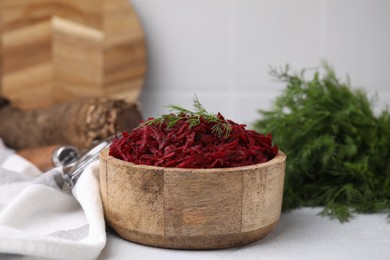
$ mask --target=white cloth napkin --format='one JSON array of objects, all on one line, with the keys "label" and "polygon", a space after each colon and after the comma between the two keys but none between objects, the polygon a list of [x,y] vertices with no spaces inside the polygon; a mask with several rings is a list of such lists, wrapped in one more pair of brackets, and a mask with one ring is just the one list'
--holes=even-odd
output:
[{"label": "white cloth napkin", "polygon": [[40,259],[44,258],[57,259],[96,259],[106,243],[105,223],[99,189],[98,172],[98,163],[96,162],[87,167],[72,190],[64,183],[59,167],[42,174],[32,164],[5,147],[0,139],[0,259],[16,259],[28,256]]}]

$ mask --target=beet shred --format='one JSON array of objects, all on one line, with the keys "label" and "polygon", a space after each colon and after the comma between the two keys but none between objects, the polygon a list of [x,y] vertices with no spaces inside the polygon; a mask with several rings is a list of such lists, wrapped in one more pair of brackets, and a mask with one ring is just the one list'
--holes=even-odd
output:
[{"label": "beet shred", "polygon": [[221,168],[236,167],[252,165],[266,162],[275,157],[278,152],[278,147],[272,144],[272,138],[270,134],[264,135],[251,130],[246,130],[245,125],[236,123],[230,120],[226,120],[219,114],[220,118],[231,124],[231,131],[228,137],[220,136],[212,132],[213,122],[208,122],[201,117],[198,125],[190,127],[189,123],[184,120],[179,120],[173,127],[168,127],[166,123],[151,125],[143,125],[131,131],[131,133],[123,132],[121,138],[115,138],[110,148],[109,155],[122,160],[137,164],[165,167],[188,168]]}]

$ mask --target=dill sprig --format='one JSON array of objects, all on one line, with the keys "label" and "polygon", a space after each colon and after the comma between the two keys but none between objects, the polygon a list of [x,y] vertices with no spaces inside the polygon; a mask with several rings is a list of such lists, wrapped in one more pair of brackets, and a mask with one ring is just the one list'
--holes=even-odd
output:
[{"label": "dill sprig", "polygon": [[201,118],[205,121],[213,124],[212,129],[212,134],[215,134],[220,137],[228,138],[231,132],[232,128],[231,124],[217,114],[208,112],[200,102],[196,95],[193,99],[193,105],[194,111],[184,108],[179,105],[170,105],[166,107],[171,109],[169,114],[165,114],[160,116],[160,117],[148,120],[140,124],[138,127],[157,125],[161,126],[165,123],[168,128],[172,128],[175,124],[181,120],[186,121],[189,125],[190,128],[197,126],[201,123]]}]

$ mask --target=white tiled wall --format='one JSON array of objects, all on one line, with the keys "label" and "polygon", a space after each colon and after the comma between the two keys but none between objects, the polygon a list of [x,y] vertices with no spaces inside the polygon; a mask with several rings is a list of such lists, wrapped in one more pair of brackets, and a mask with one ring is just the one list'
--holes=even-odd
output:
[{"label": "white tiled wall", "polygon": [[341,78],[349,74],[353,86],[366,88],[370,94],[378,93],[380,98],[379,109],[390,102],[390,0],[130,0],[137,12],[143,24],[147,39],[149,59],[149,68],[141,99],[143,115],[146,117],[168,112],[162,107],[172,103],[190,106],[195,93],[207,109],[213,112],[219,111],[231,119],[249,125],[260,116],[255,112],[259,109],[268,109],[284,85],[273,81],[269,74],[269,66],[279,66],[288,63],[298,70],[319,65],[320,59],[326,59],[336,70]]}]

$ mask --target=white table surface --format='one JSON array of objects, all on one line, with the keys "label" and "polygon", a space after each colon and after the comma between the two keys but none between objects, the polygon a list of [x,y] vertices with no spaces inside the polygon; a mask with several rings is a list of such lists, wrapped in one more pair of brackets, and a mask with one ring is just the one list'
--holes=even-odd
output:
[{"label": "white table surface", "polygon": [[111,231],[108,235],[107,244],[98,259],[175,259],[179,260],[194,259],[243,259],[247,260],[252,259],[328,259],[365,259],[390,259],[390,225],[385,214],[375,214],[359,215],[349,222],[341,224],[336,220],[331,220],[326,217],[316,216],[322,210],[318,208],[305,208],[282,214],[279,224],[273,232],[263,239],[249,245],[230,249],[199,251],[177,250],[154,248],[129,242],[119,237]]}]

